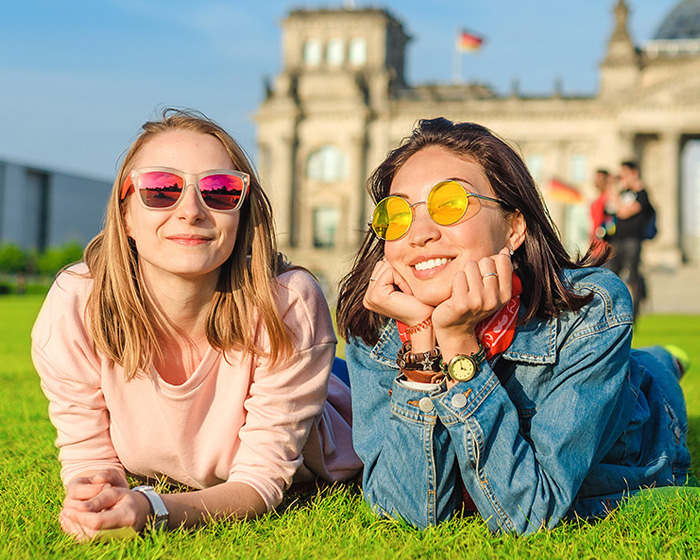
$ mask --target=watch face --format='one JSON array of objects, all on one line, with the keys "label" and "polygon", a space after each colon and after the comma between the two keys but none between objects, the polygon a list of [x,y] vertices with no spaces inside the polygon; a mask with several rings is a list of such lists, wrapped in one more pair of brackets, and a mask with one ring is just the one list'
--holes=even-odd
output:
[{"label": "watch face", "polygon": [[449,367],[449,373],[451,378],[457,381],[469,381],[475,374],[476,370],[476,366],[471,358],[467,356],[458,356],[451,361]]}]

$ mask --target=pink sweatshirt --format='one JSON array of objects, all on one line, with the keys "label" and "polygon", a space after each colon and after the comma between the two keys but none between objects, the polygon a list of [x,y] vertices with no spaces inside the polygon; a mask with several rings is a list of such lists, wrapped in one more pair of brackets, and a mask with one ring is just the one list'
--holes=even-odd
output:
[{"label": "pink sweatshirt", "polygon": [[[329,480],[352,478],[361,465],[351,446],[349,389],[333,375],[329,378],[336,342],[327,305],[317,284],[308,273],[294,269],[278,277],[277,299],[280,313],[293,335],[296,347],[290,360],[271,369],[266,361],[240,352],[230,352],[227,363],[220,352],[210,348],[190,378],[181,385],[166,384],[155,371],[126,382],[123,370],[95,351],[87,333],[84,320],[85,305],[93,280],[68,272],[60,275],[49,292],[32,332],[32,356],[49,404],[49,415],[58,433],[57,440],[64,484],[81,472],[112,467],[137,475],[152,477],[164,476],[198,490],[231,480],[245,483],[257,490],[269,509],[276,507],[302,461],[303,445],[305,466]],[[71,272],[85,274],[88,268],[83,264],[72,267]],[[260,339],[264,344],[267,334],[259,324]]]}]

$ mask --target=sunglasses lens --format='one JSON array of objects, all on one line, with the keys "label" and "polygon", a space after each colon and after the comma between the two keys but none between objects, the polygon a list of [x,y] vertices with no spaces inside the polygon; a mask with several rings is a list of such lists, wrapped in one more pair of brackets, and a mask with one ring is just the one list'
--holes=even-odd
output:
[{"label": "sunglasses lens", "polygon": [[154,208],[169,208],[176,204],[183,190],[184,182],[182,178],[172,173],[166,172],[153,171],[144,173],[139,176],[137,181],[139,194],[147,207]]},{"label": "sunglasses lens", "polygon": [[457,223],[464,215],[467,209],[468,203],[467,193],[462,185],[455,181],[444,181],[433,187],[428,196],[427,203],[427,209],[430,215],[435,222],[440,225],[451,225]]},{"label": "sunglasses lens", "polygon": [[245,192],[245,184],[244,179],[235,175],[225,174],[214,174],[202,178],[199,182],[199,188],[205,203],[210,208],[216,210],[232,210],[238,207]]},{"label": "sunglasses lens", "polygon": [[396,196],[391,196],[381,200],[375,208],[372,219],[372,228],[377,236],[385,240],[392,241],[403,237],[407,232],[412,221],[412,211],[407,201],[400,197]]}]

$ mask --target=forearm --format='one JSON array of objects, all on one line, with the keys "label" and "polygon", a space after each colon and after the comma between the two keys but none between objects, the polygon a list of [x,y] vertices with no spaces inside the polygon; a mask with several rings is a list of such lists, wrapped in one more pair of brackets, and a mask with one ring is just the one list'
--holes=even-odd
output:
[{"label": "forearm", "polygon": [[265,502],[255,489],[245,483],[237,482],[228,482],[202,490],[190,492],[173,494],[162,494],[161,497],[169,512],[169,528],[190,527],[212,520],[231,519],[247,519],[254,518],[267,512]]}]

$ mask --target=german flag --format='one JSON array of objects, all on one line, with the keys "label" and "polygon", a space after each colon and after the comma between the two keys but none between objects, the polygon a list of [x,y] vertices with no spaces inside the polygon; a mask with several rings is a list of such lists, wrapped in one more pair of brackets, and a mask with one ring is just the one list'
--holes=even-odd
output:
[{"label": "german flag", "polygon": [[557,178],[553,178],[549,184],[549,192],[552,199],[553,200],[567,204],[581,204],[584,200],[582,194],[574,187],[565,183]]},{"label": "german flag", "polygon": [[484,42],[484,38],[464,30],[462,30],[458,33],[456,47],[458,52],[476,51],[480,49]]}]

